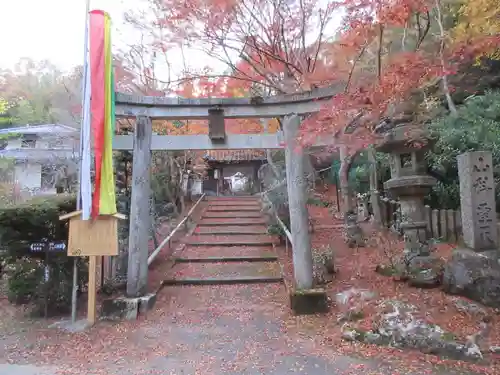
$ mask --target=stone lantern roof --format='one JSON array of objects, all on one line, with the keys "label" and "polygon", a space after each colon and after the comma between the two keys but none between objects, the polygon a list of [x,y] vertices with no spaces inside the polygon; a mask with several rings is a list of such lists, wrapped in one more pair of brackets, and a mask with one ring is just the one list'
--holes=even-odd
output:
[{"label": "stone lantern roof", "polygon": [[386,131],[381,142],[376,148],[377,151],[385,153],[398,153],[409,152],[412,150],[419,148],[427,149],[432,146],[434,141],[425,130],[421,128],[417,128],[413,125],[407,124],[396,126]]}]

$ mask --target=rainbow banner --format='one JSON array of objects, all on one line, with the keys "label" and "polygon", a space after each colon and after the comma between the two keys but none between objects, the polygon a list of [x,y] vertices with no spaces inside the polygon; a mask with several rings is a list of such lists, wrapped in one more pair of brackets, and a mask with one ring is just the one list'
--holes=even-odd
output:
[{"label": "rainbow banner", "polygon": [[114,134],[115,118],[114,95],[114,77],[112,65],[111,40],[111,21],[109,16],[106,12],[99,10],[90,11],[89,25],[90,95],[91,127],[93,138],[95,165],[95,179],[91,207],[91,214],[94,219],[99,215],[110,215],[117,213],[116,204],[115,185],[112,155],[112,141]]}]

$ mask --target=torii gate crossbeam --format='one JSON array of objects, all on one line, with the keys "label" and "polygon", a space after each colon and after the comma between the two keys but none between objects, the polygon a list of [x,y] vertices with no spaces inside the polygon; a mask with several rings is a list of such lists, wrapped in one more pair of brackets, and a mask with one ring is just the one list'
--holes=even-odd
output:
[{"label": "torii gate crossbeam", "polygon": [[116,93],[115,104],[116,118],[133,118],[140,115],[149,117],[154,120],[159,119],[205,119],[209,117],[209,110],[216,108],[224,111],[224,118],[273,118],[286,116],[292,113],[302,115],[318,112],[327,101],[342,90],[343,86],[339,85],[296,94],[274,96],[263,98],[259,97],[247,98],[180,98],[141,96]]},{"label": "torii gate crossbeam", "polygon": [[[212,150],[221,149],[226,150],[249,149],[283,149],[283,133],[280,131],[274,134],[226,134],[224,142],[213,142],[207,134],[191,135],[152,135],[151,145],[150,146],[152,151],[161,150],[179,151],[182,150]],[[116,135],[113,141],[113,150],[133,150],[134,139],[134,135]]]}]

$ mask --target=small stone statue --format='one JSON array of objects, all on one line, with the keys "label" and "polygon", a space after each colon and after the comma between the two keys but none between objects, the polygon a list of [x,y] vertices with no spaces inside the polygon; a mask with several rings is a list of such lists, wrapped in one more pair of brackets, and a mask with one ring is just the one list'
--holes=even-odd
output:
[{"label": "small stone statue", "polygon": [[346,242],[350,248],[357,247],[365,247],[365,242],[364,238],[363,233],[357,222],[357,214],[353,212],[348,212],[345,219],[346,223]]},{"label": "small stone statue", "polygon": [[333,281],[334,275],[336,271],[335,269],[333,252],[330,250],[319,253],[313,251],[313,276],[314,284],[317,286],[328,284],[329,282]]}]

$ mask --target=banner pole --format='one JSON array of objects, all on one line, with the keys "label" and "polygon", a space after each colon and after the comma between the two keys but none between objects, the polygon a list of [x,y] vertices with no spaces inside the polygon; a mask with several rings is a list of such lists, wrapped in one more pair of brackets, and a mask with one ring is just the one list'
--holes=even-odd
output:
[{"label": "banner pole", "polygon": [[[88,25],[90,6],[90,0],[86,0],[85,26],[84,39],[84,48],[82,80],[82,113],[80,127],[79,147],[78,158],[79,162],[78,185],[78,193],[76,203],[76,209],[80,211],[81,205],[81,197],[82,191],[81,187],[82,177],[82,161],[84,145],[83,144],[83,128],[85,124],[83,123],[85,108],[84,104],[87,90],[88,58]],[[77,305],[78,283],[78,257],[74,257],[73,270],[72,306],[71,307],[71,317],[72,323],[75,323],[77,318]]]}]

